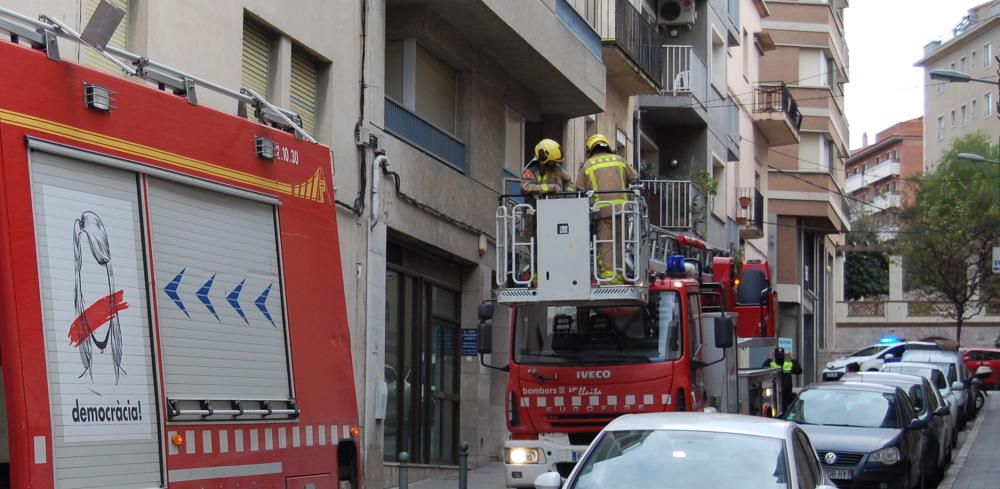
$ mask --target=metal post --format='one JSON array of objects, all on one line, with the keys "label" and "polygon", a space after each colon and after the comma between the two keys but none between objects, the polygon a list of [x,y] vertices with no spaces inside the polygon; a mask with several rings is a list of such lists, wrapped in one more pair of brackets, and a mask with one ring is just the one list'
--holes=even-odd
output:
[{"label": "metal post", "polygon": [[399,465],[398,469],[399,483],[399,489],[408,489],[408,464],[410,457],[407,451],[403,451],[398,454],[398,459]]},{"label": "metal post", "polygon": [[459,455],[458,459],[459,467],[458,489],[467,489],[468,455],[469,449],[469,445],[466,441],[462,441],[459,448]]}]

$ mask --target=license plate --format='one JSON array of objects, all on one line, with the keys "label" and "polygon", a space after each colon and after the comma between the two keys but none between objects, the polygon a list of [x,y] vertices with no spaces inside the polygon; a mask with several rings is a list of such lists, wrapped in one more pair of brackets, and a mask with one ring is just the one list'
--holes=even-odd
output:
[{"label": "license plate", "polygon": [[829,372],[823,374],[824,379],[836,379],[840,377],[839,373]]},{"label": "license plate", "polygon": [[830,479],[845,480],[849,480],[853,478],[853,471],[848,469],[834,469],[824,468],[825,472]]}]

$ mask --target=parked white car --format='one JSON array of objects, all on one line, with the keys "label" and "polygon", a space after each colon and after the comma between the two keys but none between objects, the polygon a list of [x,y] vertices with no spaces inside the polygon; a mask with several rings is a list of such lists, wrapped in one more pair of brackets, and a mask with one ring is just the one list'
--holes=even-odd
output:
[{"label": "parked white car", "polygon": [[846,366],[854,361],[860,365],[860,371],[878,371],[887,360],[900,359],[906,349],[906,341],[898,343],[881,343],[872,345],[827,363],[823,371],[822,380],[826,381],[839,380],[844,375]]},{"label": "parked white car", "polygon": [[760,489],[835,489],[832,482],[828,479],[805,432],[795,423],[760,417],[727,414],[674,412],[624,415],[609,423],[592,443],[564,483],[557,472],[547,472],[537,477],[534,483],[536,489],[598,489],[609,488],[654,489],[728,488],[741,487]]}]

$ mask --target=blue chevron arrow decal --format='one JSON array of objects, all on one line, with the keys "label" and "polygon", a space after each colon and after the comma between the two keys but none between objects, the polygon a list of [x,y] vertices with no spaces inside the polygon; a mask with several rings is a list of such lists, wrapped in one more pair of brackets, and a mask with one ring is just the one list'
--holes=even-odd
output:
[{"label": "blue chevron arrow decal", "polygon": [[222,322],[212,304],[208,295],[214,282],[216,274],[213,274],[203,286],[197,291],[196,295],[214,317],[220,322]]},{"label": "blue chevron arrow decal", "polygon": [[271,290],[273,283],[268,285],[259,296],[254,302],[254,303],[261,312],[276,329],[276,326],[266,304],[270,290]]},{"label": "blue chevron arrow decal", "polygon": [[163,289],[165,293],[178,307],[189,319],[190,316],[178,294],[177,290],[187,268],[183,268]]},{"label": "blue chevron arrow decal", "polygon": [[236,285],[232,292],[227,296],[227,301],[246,323],[249,327],[249,322],[241,306],[238,301],[240,294],[245,283],[245,278],[240,283]]}]

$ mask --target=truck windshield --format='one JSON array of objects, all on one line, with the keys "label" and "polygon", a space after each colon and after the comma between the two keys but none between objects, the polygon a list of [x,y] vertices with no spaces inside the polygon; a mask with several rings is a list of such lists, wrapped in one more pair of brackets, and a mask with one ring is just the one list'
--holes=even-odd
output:
[{"label": "truck windshield", "polygon": [[761,292],[768,287],[768,282],[763,271],[750,269],[743,272],[741,282],[738,288],[737,303],[741,305],[757,305],[761,304]]},{"label": "truck windshield", "polygon": [[647,304],[636,306],[577,307],[541,306],[518,307],[515,328],[515,362],[522,364],[623,364],[657,362],[678,359],[682,350],[680,296],[675,292],[653,292]]}]

